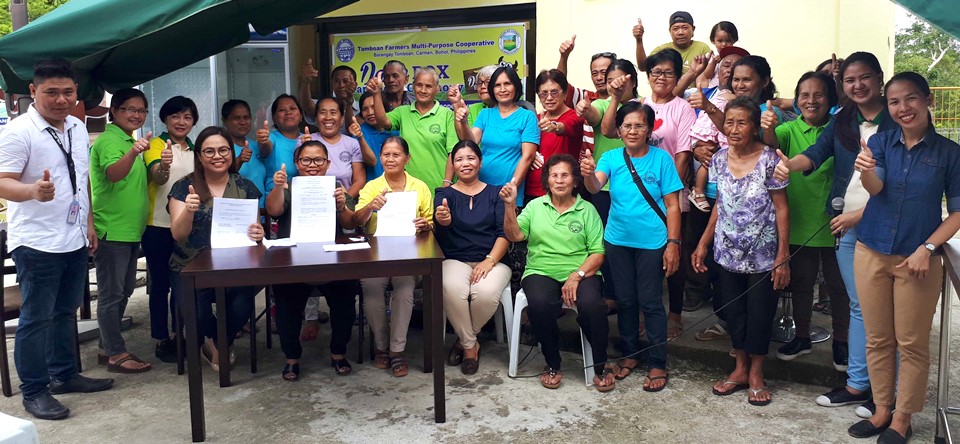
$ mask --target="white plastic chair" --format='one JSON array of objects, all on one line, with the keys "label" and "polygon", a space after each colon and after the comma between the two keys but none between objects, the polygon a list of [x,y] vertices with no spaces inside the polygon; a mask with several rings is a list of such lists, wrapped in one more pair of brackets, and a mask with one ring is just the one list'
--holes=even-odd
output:
[{"label": "white plastic chair", "polygon": [[[510,331],[513,317],[513,302],[511,288],[508,282],[501,295],[501,298],[497,313],[494,316],[496,335],[497,343],[505,343],[504,331]],[[442,336],[443,343],[445,343],[446,337],[445,330],[447,322],[447,317],[444,310],[443,317],[444,334]],[[505,329],[504,324],[508,324]]]},{"label": "white plastic chair", "polygon": [[[513,315],[510,327],[509,345],[510,349],[510,353],[508,373],[509,377],[516,377],[517,373],[519,349],[520,325],[520,317],[523,309],[529,304],[522,288],[516,295],[516,304],[513,308]],[[585,382],[588,387],[592,385],[595,374],[592,353],[592,348],[582,329],[580,329],[584,367]],[[570,309],[577,313],[576,307],[570,307],[564,306],[565,309]]]}]

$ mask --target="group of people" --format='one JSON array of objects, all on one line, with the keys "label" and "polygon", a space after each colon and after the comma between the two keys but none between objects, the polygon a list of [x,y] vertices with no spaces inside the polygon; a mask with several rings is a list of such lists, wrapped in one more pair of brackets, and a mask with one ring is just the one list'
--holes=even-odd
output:
[{"label": "group of people", "polygon": [[[134,138],[149,112],[146,97],[134,88],[116,91],[110,105],[111,124],[87,151],[84,125],[65,114],[77,97],[70,65],[58,60],[39,63],[32,88],[36,102],[0,136],[0,196],[10,200],[10,239],[25,301],[15,352],[26,409],[40,418],[65,417],[64,409],[49,393],[104,390],[111,382],[81,378],[68,362],[73,353],[44,332],[69,337],[80,270],[90,249],[97,266],[101,336],[99,360],[111,372],[140,373],[152,366],[126,350],[119,325],[133,288],[139,246],[146,256],[150,275],[151,330],[160,360],[175,361],[180,270],[209,245],[214,196],[261,200],[262,219],[247,230],[254,242],[268,235],[273,220],[280,238],[290,235],[291,177],[335,175],[338,229],[377,233],[377,213],[395,192],[416,192],[416,231],[432,231],[443,251],[444,310],[458,338],[446,361],[470,376],[480,365],[479,331],[492,318],[515,270],[528,302],[528,320],[547,363],[539,380],[548,389],[562,385],[557,317],[564,307],[576,308],[578,322],[592,346],[596,389],[606,392],[644,365],[643,391],[657,392],[668,386],[667,342],[683,333],[682,313],[711,302],[720,321],[696,334],[698,340],[730,339],[736,366],[711,388],[717,397],[747,390],[750,405],[771,403],[763,372],[780,290],[792,292],[797,336],[776,352],[785,361],[809,353],[814,288],[821,274],[832,302],[834,367],[848,374],[847,384],[815,399],[829,407],[856,404],[863,419],[848,430],[855,437],[880,435],[879,442],[905,442],[911,434],[910,417],[923,409],[929,363],[929,336],[942,276],[940,246],[960,230],[960,146],[936,133],[928,107],[933,102],[926,79],[913,72],[899,73],[885,83],[879,60],[865,51],[830,59],[797,80],[793,99],[779,97],[766,59],[737,46],[738,30],[731,22],[718,22],[709,33],[716,52],[694,39],[693,16],[678,10],[667,21],[672,40],[646,53],[642,21],[633,27],[637,63],[603,51],[590,58],[593,91],[570,84],[565,75],[575,36],[561,44],[558,68],[541,71],[534,82],[541,112],[523,102],[523,82],[511,66],[489,65],[476,74],[480,101],[469,105],[456,87],[449,89],[450,109],[438,103],[439,75],[429,68],[416,71],[407,93],[408,71],[401,61],[389,61],[356,102],[357,73],[343,65],[332,71],[333,95],[315,100],[309,87],[318,74],[309,60],[302,71],[300,98],[283,93],[271,105],[272,122],[253,122],[247,102],[232,99],[222,106],[222,125],[203,129],[194,143],[188,136],[198,119],[196,104],[186,97],[170,98],[158,111],[167,131],[155,137]],[[275,286],[278,333],[286,359],[282,379],[299,380],[302,337],[316,334],[317,294],[326,298],[331,321],[330,363],[338,376],[352,372],[345,355],[356,313],[355,295],[362,291],[376,351],[374,365],[400,377],[410,370],[404,351],[418,277],[409,276]],[[211,291],[197,295],[203,357],[216,369],[219,363]],[[247,323],[257,288],[228,288],[227,333],[230,341]],[[623,357],[608,359],[608,315],[615,311]],[[520,265],[507,260],[511,243],[526,243],[526,259]],[[643,71],[653,94],[643,99],[637,92]],[[661,289],[665,279],[669,295],[665,308]],[[644,334],[650,354],[640,359]],[[940,215],[944,195],[949,217]]]}]

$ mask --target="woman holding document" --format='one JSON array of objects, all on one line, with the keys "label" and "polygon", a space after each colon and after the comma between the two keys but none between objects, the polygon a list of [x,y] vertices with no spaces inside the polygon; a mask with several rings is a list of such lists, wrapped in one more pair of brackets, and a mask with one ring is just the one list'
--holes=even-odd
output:
[{"label": "woman holding document", "polygon": [[[317,283],[302,283],[278,285],[274,286],[277,315],[277,329],[282,349],[287,359],[281,375],[286,382],[299,380],[300,368],[299,363],[302,352],[299,335],[305,305],[315,287],[326,297],[331,313],[331,365],[337,374],[343,376],[351,373],[352,368],[345,355],[355,316],[355,298],[359,283],[353,280]],[[290,237],[292,224],[291,189],[287,181],[286,164],[273,175],[274,187],[265,200],[267,212],[278,220],[280,238]],[[325,176],[331,163],[326,147],[320,141],[306,141],[295,150],[294,157],[300,177],[316,177]],[[333,194],[327,197],[335,206],[337,215],[335,232],[339,232],[341,228],[351,229],[355,227],[353,220],[354,213],[346,205],[346,196],[342,186],[335,186]],[[324,199],[320,196],[310,196],[314,199]]]},{"label": "woman holding document", "polygon": [[[410,159],[409,146],[402,137],[389,137],[381,148],[380,159],[384,169],[384,175],[368,182],[361,191],[353,220],[359,226],[364,226],[366,234],[383,235],[387,233],[378,233],[378,218],[391,219],[390,223],[383,223],[384,231],[389,229],[391,235],[397,235],[409,228],[409,234],[432,229],[433,208],[431,191],[424,182],[406,172],[404,168]],[[369,278],[361,280],[365,303],[365,314],[370,323],[376,347],[375,364],[377,368],[385,369],[390,368],[394,376],[401,377],[408,374],[409,365],[404,355],[407,331],[413,307],[413,291],[418,277],[413,276],[386,278]],[[410,208],[398,208],[401,203],[415,206],[413,221],[394,220],[392,216]],[[393,283],[390,307],[391,313],[389,330],[387,323],[386,306],[384,296],[387,285]],[[412,202],[408,193],[414,193]]]},{"label": "woman holding document", "polygon": [[[169,261],[174,298],[177,304],[181,300],[180,271],[202,251],[211,247],[214,198],[259,199],[261,194],[253,183],[239,175],[234,163],[233,146],[228,132],[221,127],[207,127],[199,135],[195,146],[198,153],[194,158],[194,171],[175,182],[168,196],[168,208],[171,219],[171,231],[175,242],[174,251]],[[215,344],[217,336],[216,321],[212,308],[215,297],[214,289],[202,289],[197,292],[197,324],[200,337],[206,339],[201,348],[201,355],[215,371],[219,371],[218,351]],[[232,344],[236,334],[249,319],[252,311],[256,291],[254,287],[226,287],[227,341]],[[254,211],[246,234],[251,241],[258,242],[264,238],[264,229],[257,221],[257,215]],[[230,364],[236,360],[231,352]]]}]

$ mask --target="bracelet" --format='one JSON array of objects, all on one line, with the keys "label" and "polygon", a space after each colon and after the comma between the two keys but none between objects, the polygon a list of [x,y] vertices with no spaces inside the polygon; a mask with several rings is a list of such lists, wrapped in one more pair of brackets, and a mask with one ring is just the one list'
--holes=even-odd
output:
[{"label": "bracelet", "polygon": [[495,263],[497,262],[492,256],[488,254],[488,255],[485,256],[485,259],[489,259]]},{"label": "bracelet", "polygon": [[450,180],[445,179],[441,182],[444,183],[452,185],[454,183]]},{"label": "bracelet", "polygon": [[670,239],[668,238],[666,242],[668,243],[666,244],[675,244],[679,246],[681,245],[681,241],[678,239]]}]

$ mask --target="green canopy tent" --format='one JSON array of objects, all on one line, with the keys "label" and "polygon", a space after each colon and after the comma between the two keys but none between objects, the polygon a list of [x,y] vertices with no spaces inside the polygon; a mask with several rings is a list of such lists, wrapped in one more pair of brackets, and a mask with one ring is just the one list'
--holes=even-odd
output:
[{"label": "green canopy tent", "polygon": [[259,34],[266,35],[285,27],[303,22],[356,1],[349,0],[72,0],[17,31],[0,39],[0,86],[7,92],[26,94],[32,77],[33,65],[38,59],[53,57],[63,58],[72,62],[77,72],[80,100],[99,101],[105,92],[138,85],[249,41],[251,26]]},{"label": "green canopy tent", "polygon": [[898,0],[897,3],[917,16],[936,26],[945,32],[951,35],[955,38],[960,39],[960,4],[955,0]]}]

